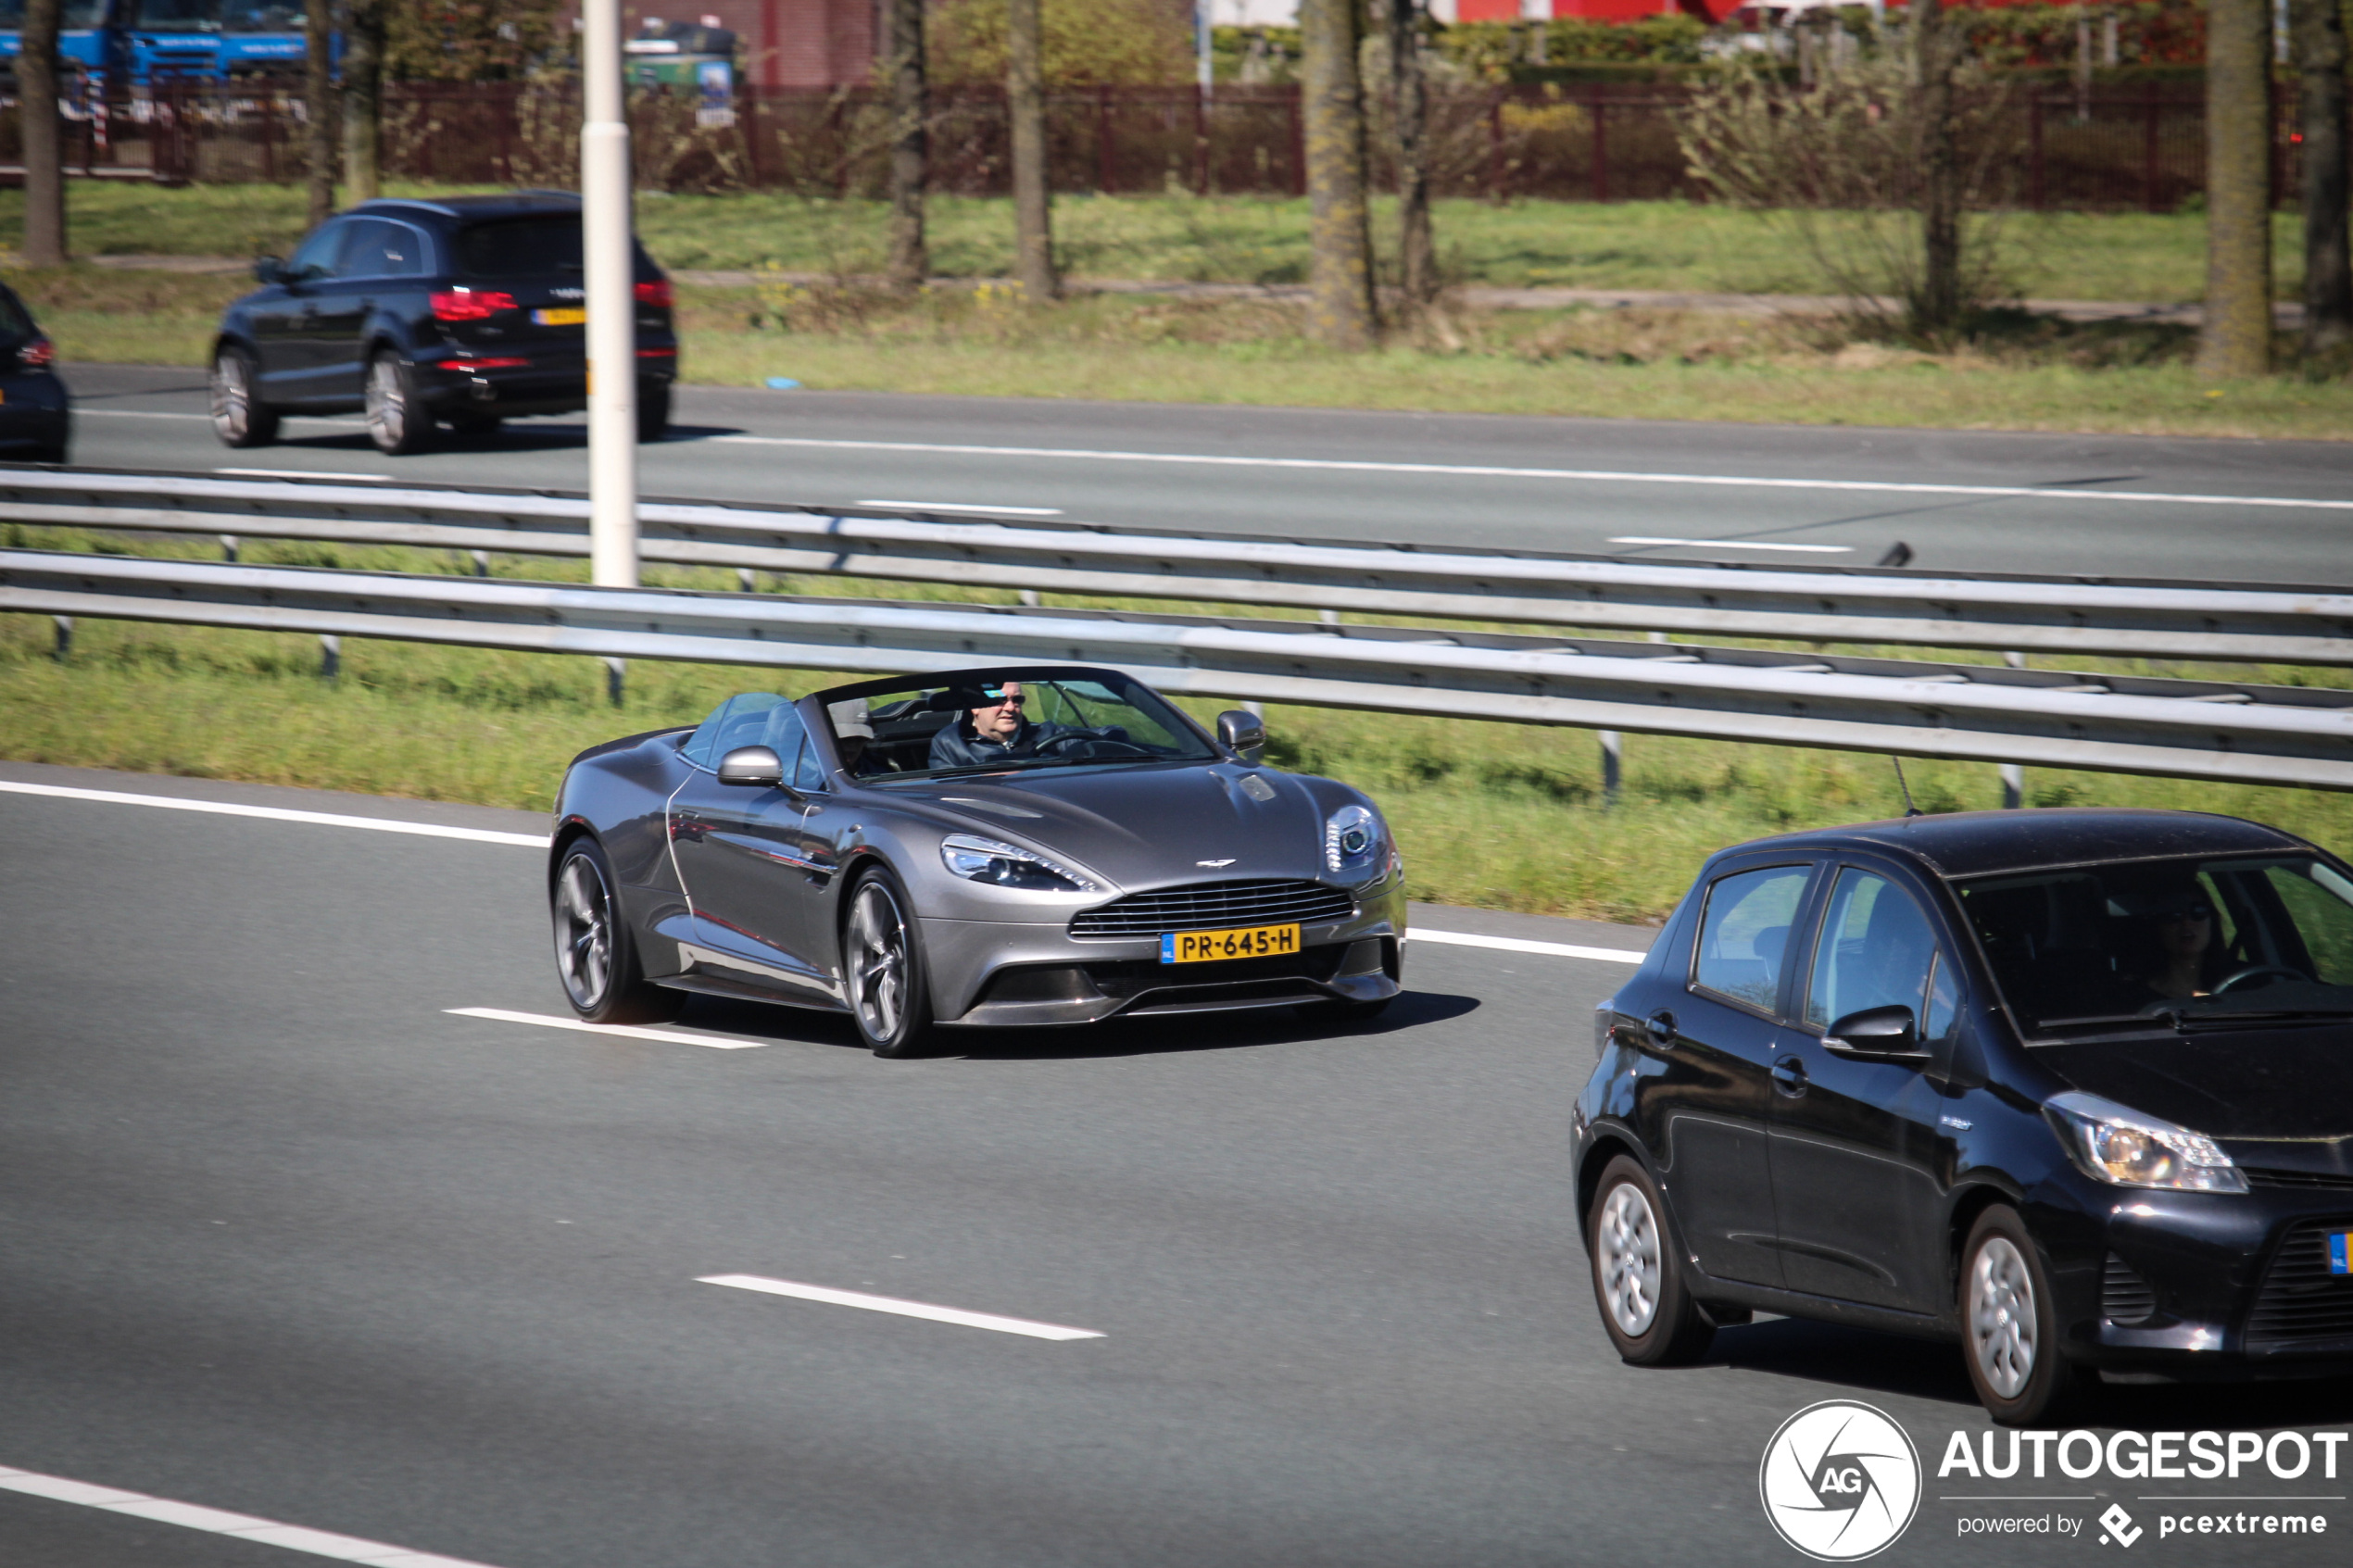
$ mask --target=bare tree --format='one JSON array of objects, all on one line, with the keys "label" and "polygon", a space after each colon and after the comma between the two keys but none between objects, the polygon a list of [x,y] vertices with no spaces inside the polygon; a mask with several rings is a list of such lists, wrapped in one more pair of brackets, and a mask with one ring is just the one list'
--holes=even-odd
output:
[{"label": "bare tree", "polygon": [[348,0],[343,68],[344,88],[344,172],[352,202],[373,200],[382,194],[382,89],[386,36],[388,0]]},{"label": "bare tree", "polygon": [[1302,34],[1303,123],[1311,213],[1311,295],[1308,312],[1309,336],[1328,346],[1353,351],[1372,346],[1376,332],[1365,177],[1364,107],[1359,72],[1360,19],[1357,0],[1302,0],[1299,16]]},{"label": "bare tree", "polygon": [[1959,325],[1964,305],[1961,218],[1962,182],[1956,130],[1955,77],[1967,49],[1961,29],[1944,15],[1939,0],[1912,0],[1908,11],[1918,96],[1917,131],[1919,191],[1921,285],[1913,310],[1915,329],[1932,334],[1948,333]]},{"label": "bare tree", "polygon": [[1430,203],[1430,154],[1423,52],[1425,0],[1388,0],[1389,42],[1398,172],[1400,239],[1400,282],[1407,309],[1419,313],[1433,304],[1440,291]]},{"label": "bare tree", "polygon": [[1059,293],[1059,280],[1052,253],[1051,196],[1044,96],[1041,0],[1008,0],[1008,103],[1016,230],[1017,276],[1027,296],[1034,300],[1051,299]]},{"label": "bare tree", "polygon": [[2305,260],[2303,347],[2308,354],[2318,354],[2353,342],[2353,257],[2348,257],[2347,44],[2344,14],[2337,0],[2290,0],[2294,58],[2299,73]]},{"label": "bare tree", "polygon": [[337,133],[332,63],[333,0],[306,0],[306,94],[308,223],[315,228],[333,213]]},{"label": "bare tree", "polygon": [[2207,122],[2208,154],[2208,267],[2197,369],[2213,377],[2253,377],[2269,373],[2272,335],[2270,173],[2271,128],[2267,80],[2271,58],[2271,0],[2210,0],[2208,8]]},{"label": "bare tree", "polygon": [[929,272],[925,229],[925,201],[927,191],[927,97],[925,43],[925,0],[888,0],[888,69],[891,107],[889,184],[891,209],[887,278],[893,291],[912,295],[924,286]]},{"label": "bare tree", "polygon": [[27,0],[18,69],[25,178],[24,257],[32,266],[61,266],[67,261],[67,230],[61,129],[57,111],[61,0]]}]

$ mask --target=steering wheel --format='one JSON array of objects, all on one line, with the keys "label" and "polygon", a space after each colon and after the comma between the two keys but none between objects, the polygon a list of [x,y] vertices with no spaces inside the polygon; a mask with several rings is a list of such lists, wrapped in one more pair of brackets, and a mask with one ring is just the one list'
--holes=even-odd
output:
[{"label": "steering wheel", "polygon": [[1108,754],[1114,756],[1152,756],[1149,748],[1131,741],[1075,732],[1069,732],[1050,737],[1035,748],[1041,754],[1052,752],[1066,746],[1083,744],[1090,747],[1101,746],[1120,748]]},{"label": "steering wheel", "polygon": [[2209,994],[2219,996],[2239,987],[2242,984],[2265,976],[2301,982],[2309,980],[2310,976],[2291,967],[2277,965],[2252,965],[2234,972],[2216,984]]}]

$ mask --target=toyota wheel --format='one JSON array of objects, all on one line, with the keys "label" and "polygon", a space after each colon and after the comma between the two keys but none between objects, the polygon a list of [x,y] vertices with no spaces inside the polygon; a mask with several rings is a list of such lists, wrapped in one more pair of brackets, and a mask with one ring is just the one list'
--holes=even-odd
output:
[{"label": "toyota wheel", "polygon": [[1665,1210],[1655,1183],[1636,1160],[1621,1154],[1611,1160],[1603,1174],[1588,1221],[1587,1236],[1594,1291],[1605,1330],[1625,1361],[1638,1365],[1670,1365],[1689,1362],[1705,1353],[1715,1329],[1687,1292],[1663,1218]]}]

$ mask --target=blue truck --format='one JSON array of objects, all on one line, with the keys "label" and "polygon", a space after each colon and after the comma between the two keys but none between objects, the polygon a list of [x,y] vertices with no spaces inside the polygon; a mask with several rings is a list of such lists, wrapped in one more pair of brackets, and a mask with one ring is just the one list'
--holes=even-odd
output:
[{"label": "blue truck", "polygon": [[[79,73],[86,82],[145,89],[164,79],[218,82],[300,74],[306,49],[302,6],[283,0],[67,0],[60,45],[61,64],[69,75]],[[24,0],[0,0],[0,59],[12,60],[21,48]]]}]

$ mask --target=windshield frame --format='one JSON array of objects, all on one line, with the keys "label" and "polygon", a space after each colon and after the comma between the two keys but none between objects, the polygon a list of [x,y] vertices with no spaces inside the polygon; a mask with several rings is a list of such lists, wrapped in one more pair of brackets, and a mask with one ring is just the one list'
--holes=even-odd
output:
[{"label": "windshield frame", "polygon": [[1227,759],[1226,751],[1202,723],[1139,677],[1112,668],[1066,665],[1005,665],[978,667],[888,677],[813,692],[806,699],[821,717],[837,758],[841,753],[839,737],[834,730],[831,705],[848,700],[912,696],[922,690],[1018,682],[1067,685],[1084,683],[1102,686],[1181,742],[1189,739],[1198,750],[1193,755],[1152,753],[1132,757],[1014,758],[954,767],[849,775],[862,787],[884,787],[996,775],[1094,768],[1126,769],[1171,765],[1202,766]]},{"label": "windshield frame", "polygon": [[[2175,1037],[2234,1025],[2255,1028],[2324,1022],[2353,1015],[2353,997],[2343,1013],[2322,1008],[2263,1006],[2263,986],[2238,996],[2151,997],[2147,1007],[2126,1014],[2093,1005],[2046,1017],[2019,1005],[2006,963],[1997,960],[1967,896],[1969,889],[2129,869],[2160,872],[2166,869],[2246,871],[2271,865],[2292,868],[2313,865],[2353,887],[2353,868],[2318,846],[2272,850],[2211,849],[2159,855],[2070,859],[1940,877],[1997,1004],[2009,1018],[2019,1041],[2029,1046],[2071,1045],[2158,1035]],[[2292,909],[2282,910],[2316,972],[2322,963]],[[2316,977],[2301,985],[2353,991],[2353,981],[2339,985]],[[2353,898],[2328,888],[2351,911]]]}]

